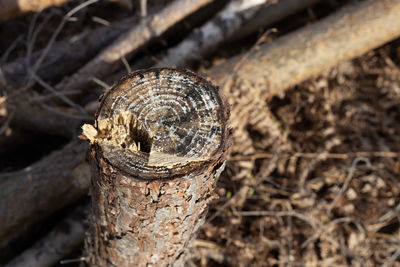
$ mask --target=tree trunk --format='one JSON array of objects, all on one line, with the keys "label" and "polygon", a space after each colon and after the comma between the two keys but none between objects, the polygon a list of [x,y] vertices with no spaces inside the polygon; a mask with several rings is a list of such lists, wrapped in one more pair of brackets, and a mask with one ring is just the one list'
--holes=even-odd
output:
[{"label": "tree trunk", "polygon": [[105,93],[96,115],[95,126],[84,125],[84,136],[91,142],[92,182],[91,186],[93,219],[90,236],[85,242],[90,265],[99,266],[184,266],[186,250],[193,243],[197,231],[204,221],[208,203],[214,196],[213,191],[218,177],[223,169],[230,138],[230,131],[227,127],[228,107],[217,89],[205,80],[190,72],[167,69],[154,69],[141,72],[136,72],[126,77],[118,84]]}]

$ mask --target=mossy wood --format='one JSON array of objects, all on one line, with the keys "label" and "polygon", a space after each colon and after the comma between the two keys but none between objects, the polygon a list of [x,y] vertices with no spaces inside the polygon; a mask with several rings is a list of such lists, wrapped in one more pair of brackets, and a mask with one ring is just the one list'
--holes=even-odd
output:
[{"label": "mossy wood", "polygon": [[203,224],[208,202],[212,199],[216,180],[223,169],[231,134],[227,127],[228,107],[218,90],[204,79],[188,71],[163,68],[135,72],[122,79],[119,83],[104,94],[99,105],[94,126],[85,125],[83,134],[91,142],[92,178],[93,221],[90,236],[87,240],[87,251],[92,265],[107,266],[146,266],[154,264],[162,266],[180,266],[184,265],[186,249],[193,243],[198,228]]}]

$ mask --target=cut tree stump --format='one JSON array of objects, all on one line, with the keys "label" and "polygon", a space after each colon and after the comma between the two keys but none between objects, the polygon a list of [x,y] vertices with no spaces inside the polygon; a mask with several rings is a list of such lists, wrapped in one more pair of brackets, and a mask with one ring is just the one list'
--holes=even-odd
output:
[{"label": "cut tree stump", "polygon": [[94,126],[84,124],[82,137],[90,141],[90,147],[92,178],[91,188],[92,200],[92,225],[89,238],[85,241],[89,265],[96,266],[183,266],[186,258],[186,252],[195,239],[197,230],[204,222],[208,203],[214,196],[213,190],[217,180],[224,167],[231,134],[227,126],[227,122],[229,115],[228,106],[218,90],[204,79],[188,71],[163,68],[134,72],[124,78],[101,98]]}]

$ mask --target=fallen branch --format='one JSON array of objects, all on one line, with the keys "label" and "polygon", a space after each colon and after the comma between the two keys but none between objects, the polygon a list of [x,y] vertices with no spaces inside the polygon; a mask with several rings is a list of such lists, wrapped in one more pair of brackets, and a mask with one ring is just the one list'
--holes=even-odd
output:
[{"label": "fallen branch", "polygon": [[35,164],[20,171],[0,174],[0,248],[4,247],[10,240],[18,236],[23,230],[45,218],[57,210],[73,202],[78,200],[87,193],[89,184],[89,166],[84,162],[87,145],[81,142],[75,142],[66,146],[62,149],[47,156]]},{"label": "fallen branch", "polygon": [[204,57],[206,53],[211,53],[218,45],[222,41],[232,36],[233,33],[245,23],[249,21],[260,8],[268,3],[268,0],[251,0],[249,1],[233,0],[211,20],[200,28],[194,30],[192,34],[178,45],[168,50],[166,54],[157,65],[157,67],[168,66],[180,67],[185,65],[189,62],[195,61],[199,61]]},{"label": "fallen branch", "polygon": [[151,40],[159,36],[172,26],[205,5],[211,2],[211,0],[176,0],[160,12],[143,20],[140,24],[121,36],[112,44],[105,49],[93,59],[80,69],[73,75],[62,80],[56,87],[58,90],[81,90],[83,93],[90,83],[93,77],[103,77],[108,75],[119,68],[123,64],[121,58],[125,57],[130,58]]},{"label": "fallen branch", "polygon": [[34,12],[53,6],[59,6],[71,0],[32,0],[28,1],[24,0],[0,0],[0,23],[4,22],[11,19],[24,14],[28,12]]},{"label": "fallen branch", "polygon": [[49,233],[20,255],[5,265],[5,267],[32,266],[39,266],[43,267],[52,266],[58,263],[62,259],[67,256],[82,243],[86,229],[83,220],[89,210],[89,205],[83,205],[78,207],[52,229]]},{"label": "fallen branch", "polygon": [[211,20],[200,28],[194,30],[192,34],[178,45],[168,50],[157,65],[158,67],[167,66],[185,66],[195,61],[199,61],[211,53],[217,48],[219,44],[228,40],[237,39],[247,34],[255,32],[262,27],[265,27],[318,1],[319,0],[294,0],[280,1],[276,4],[270,4],[268,0],[253,0],[249,1],[233,0]]},{"label": "fallen branch", "polygon": [[252,18],[236,31],[228,41],[231,42],[238,40],[247,36],[263,29],[280,20],[287,17],[316,3],[322,0],[284,0],[282,1],[277,1],[277,3],[272,3],[271,5],[263,6]]}]

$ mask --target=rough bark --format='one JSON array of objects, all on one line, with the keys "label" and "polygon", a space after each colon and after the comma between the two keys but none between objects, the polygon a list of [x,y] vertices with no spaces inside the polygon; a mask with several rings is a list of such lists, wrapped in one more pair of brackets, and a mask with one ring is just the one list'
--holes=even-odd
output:
[{"label": "rough bark", "polygon": [[92,77],[103,77],[108,75],[123,65],[121,58],[125,57],[130,58],[151,40],[159,36],[172,26],[205,5],[210,3],[212,0],[176,0],[170,4],[163,10],[143,20],[140,24],[121,36],[112,44],[105,49],[80,69],[74,75],[67,77],[56,86],[57,89],[64,90],[79,90],[83,91],[87,88],[91,81]]},{"label": "rough bark", "polygon": [[38,241],[31,247],[14,259],[6,264],[5,267],[32,266],[39,266],[43,267],[52,266],[56,264],[62,259],[67,256],[83,242],[86,227],[83,222],[83,218],[85,218],[88,210],[89,210],[89,205],[87,204],[79,206],[51,230],[48,234]]},{"label": "rough bark", "polygon": [[217,179],[223,169],[231,132],[227,129],[228,109],[218,90],[205,80],[188,71],[165,69],[154,69],[134,73],[126,77],[118,84],[109,90],[102,99],[96,117],[95,128],[86,124],[83,135],[91,142],[92,180],[91,186],[93,215],[90,236],[87,241],[87,253],[90,259],[89,263],[94,266],[184,266],[187,248],[193,243],[197,231],[204,221],[208,202],[213,198],[213,190]]},{"label": "rough bark", "polygon": [[11,19],[26,13],[29,12],[33,12],[53,6],[58,6],[72,0],[0,0],[0,23],[4,22]]},{"label": "rough bark", "polygon": [[0,248],[4,247],[9,241],[17,236],[24,230],[29,228],[29,226],[42,220],[57,210],[73,202],[78,200],[87,193],[89,185],[89,166],[84,162],[87,149],[87,144],[80,142],[76,142],[66,146],[62,149],[47,156],[40,161],[20,171],[0,174]]}]

